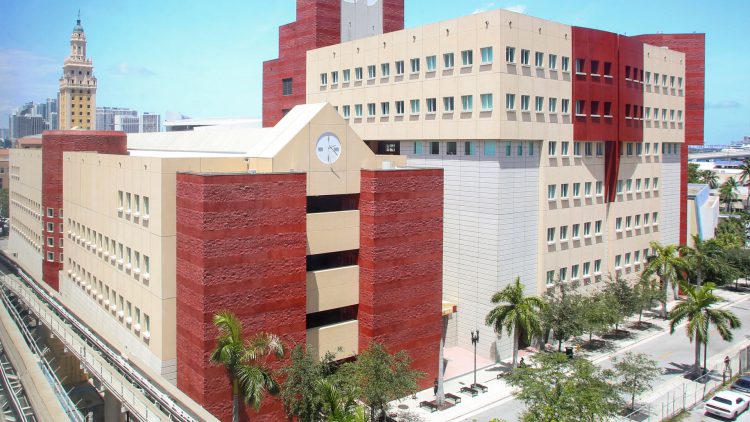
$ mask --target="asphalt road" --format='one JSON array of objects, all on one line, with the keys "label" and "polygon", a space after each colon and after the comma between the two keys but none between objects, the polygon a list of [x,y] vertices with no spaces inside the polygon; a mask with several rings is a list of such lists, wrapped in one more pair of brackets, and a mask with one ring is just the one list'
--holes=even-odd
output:
[{"label": "asphalt road", "polygon": [[[618,356],[628,351],[647,354],[657,361],[662,370],[662,374],[659,380],[653,383],[657,386],[676,377],[684,375],[691,367],[694,360],[694,346],[687,338],[684,326],[676,328],[674,335],[670,335],[668,331],[662,332],[635,346],[618,352]],[[734,346],[750,338],[750,300],[746,300],[726,308],[735,313],[743,323],[743,327],[734,331],[734,339],[729,342],[722,341],[716,329],[711,330],[708,353],[709,359],[714,355],[719,355]],[[502,418],[509,422],[517,422],[524,405],[511,397],[498,402],[496,406],[470,418],[479,422],[484,422],[494,418]],[[612,365],[610,359],[600,362],[600,366],[606,368]],[[744,413],[738,420],[750,422],[750,418]],[[715,419],[711,416],[701,416],[707,421],[722,420]],[[693,419],[698,422],[704,419]]]}]

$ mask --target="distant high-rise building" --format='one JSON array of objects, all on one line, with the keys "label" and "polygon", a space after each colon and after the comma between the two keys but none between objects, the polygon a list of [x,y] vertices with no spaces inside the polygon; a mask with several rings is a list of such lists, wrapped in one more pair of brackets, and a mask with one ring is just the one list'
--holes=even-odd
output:
[{"label": "distant high-rise building", "polygon": [[7,128],[0,128],[0,139],[8,139],[9,137],[9,129]]},{"label": "distant high-rise building", "polygon": [[29,102],[20,107],[13,113],[9,117],[9,138],[14,139],[39,134],[43,132],[47,127],[43,117],[37,111],[37,106],[33,102]]},{"label": "distant high-rise building", "polygon": [[63,75],[59,80],[59,129],[69,129],[73,128],[94,129],[97,79],[93,76],[93,65],[91,59],[86,57],[86,38],[79,16],[70,38],[70,44],[71,48],[69,57],[64,60]]},{"label": "distant high-rise building", "polygon": [[96,107],[96,122],[95,126],[96,130],[115,130],[115,116],[124,116],[135,117],[137,118],[138,114],[137,110],[132,110],[128,108],[112,107]]},{"label": "distant high-rise building", "polygon": [[114,131],[122,131],[128,133],[140,133],[140,120],[137,114],[135,116],[123,115],[118,115],[114,116]]},{"label": "distant high-rise building", "polygon": [[144,112],[141,118],[141,125],[140,132],[143,133],[155,132],[159,132],[161,127],[161,116],[158,114]]}]

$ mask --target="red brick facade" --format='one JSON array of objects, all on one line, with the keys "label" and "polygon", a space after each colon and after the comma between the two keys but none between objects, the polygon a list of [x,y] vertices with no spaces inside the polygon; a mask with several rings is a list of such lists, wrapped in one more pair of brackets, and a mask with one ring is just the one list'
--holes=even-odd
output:
[{"label": "red brick facade", "polygon": [[[341,0],[297,0],[296,21],[279,27],[279,58],[263,62],[263,127],[272,127],[283,117],[284,111],[306,102],[306,51],[339,43],[341,39]],[[383,23],[384,33],[403,29],[404,21],[404,0],[382,0],[383,4]],[[282,79],[292,78],[292,94],[284,96],[282,89]]]},{"label": "red brick facade", "polygon": [[[177,319],[177,384],[179,388],[221,420],[231,420],[231,389],[224,369],[209,362],[210,351],[215,347],[217,331],[212,322],[213,314],[225,309],[236,314],[242,322],[247,336],[259,331],[267,331],[281,336],[287,344],[305,343],[306,313],[306,174],[250,174],[222,175],[178,174],[176,191],[177,251],[176,271]],[[255,421],[279,421],[285,419],[279,401],[269,399],[258,414],[246,407],[244,415]]]},{"label": "red brick facade", "polygon": [[[44,281],[55,290],[59,290],[59,278],[58,273],[63,267],[60,257],[63,252],[63,247],[59,244],[64,235],[60,229],[64,215],[59,215],[63,207],[63,152],[86,151],[108,154],[127,155],[127,137],[124,132],[102,131],[89,131],[71,130],[69,131],[45,131],[42,136],[42,202],[44,243],[42,273]],[[54,261],[48,261],[49,252],[54,253]],[[54,246],[49,246],[48,241],[51,236]],[[52,224],[53,232],[48,231],[48,224]],[[48,208],[52,208],[52,218],[48,212]]]},{"label": "red brick facade", "polygon": [[437,374],[440,339],[441,335],[443,210],[443,169],[426,169],[422,170],[373,171],[361,170],[360,215],[360,242],[359,259],[360,273],[359,326],[359,349],[364,350],[371,341],[379,341],[391,351],[407,350],[412,358],[414,367],[427,375],[419,381],[422,388],[430,386]]}]

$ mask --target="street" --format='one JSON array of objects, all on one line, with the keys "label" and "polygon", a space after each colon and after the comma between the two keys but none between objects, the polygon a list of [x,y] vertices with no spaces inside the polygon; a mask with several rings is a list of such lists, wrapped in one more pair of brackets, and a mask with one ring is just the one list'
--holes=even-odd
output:
[{"label": "street", "polygon": [[[694,358],[694,345],[688,340],[684,325],[676,327],[674,335],[670,335],[668,329],[632,346],[621,349],[614,356],[619,356],[628,351],[636,353],[646,353],[656,360],[662,369],[662,376],[654,383],[654,387],[681,376],[691,368]],[[734,312],[743,323],[743,327],[734,331],[734,339],[728,343],[722,340],[715,328],[711,330],[708,352],[709,361],[715,355],[721,355],[731,348],[746,340],[750,340],[750,301],[745,300],[725,308]],[[502,418],[509,422],[518,421],[520,413],[523,409],[524,405],[511,397],[498,401],[494,406],[463,420],[483,422],[495,418]],[[612,362],[608,357],[598,362],[602,368],[608,368],[612,366]],[[746,414],[737,420],[750,421],[750,417]],[[717,420],[710,416],[699,416],[708,421]],[[699,421],[704,419],[688,419]],[[717,291],[718,296],[723,292]]]}]

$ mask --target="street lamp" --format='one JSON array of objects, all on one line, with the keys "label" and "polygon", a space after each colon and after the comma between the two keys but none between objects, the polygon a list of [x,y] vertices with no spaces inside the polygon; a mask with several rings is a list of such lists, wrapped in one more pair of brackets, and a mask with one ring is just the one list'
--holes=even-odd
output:
[{"label": "street lamp", "polygon": [[477,384],[476,377],[476,364],[477,348],[477,344],[479,340],[479,330],[477,329],[471,331],[471,341],[474,346],[474,381],[472,385],[472,387]]}]

